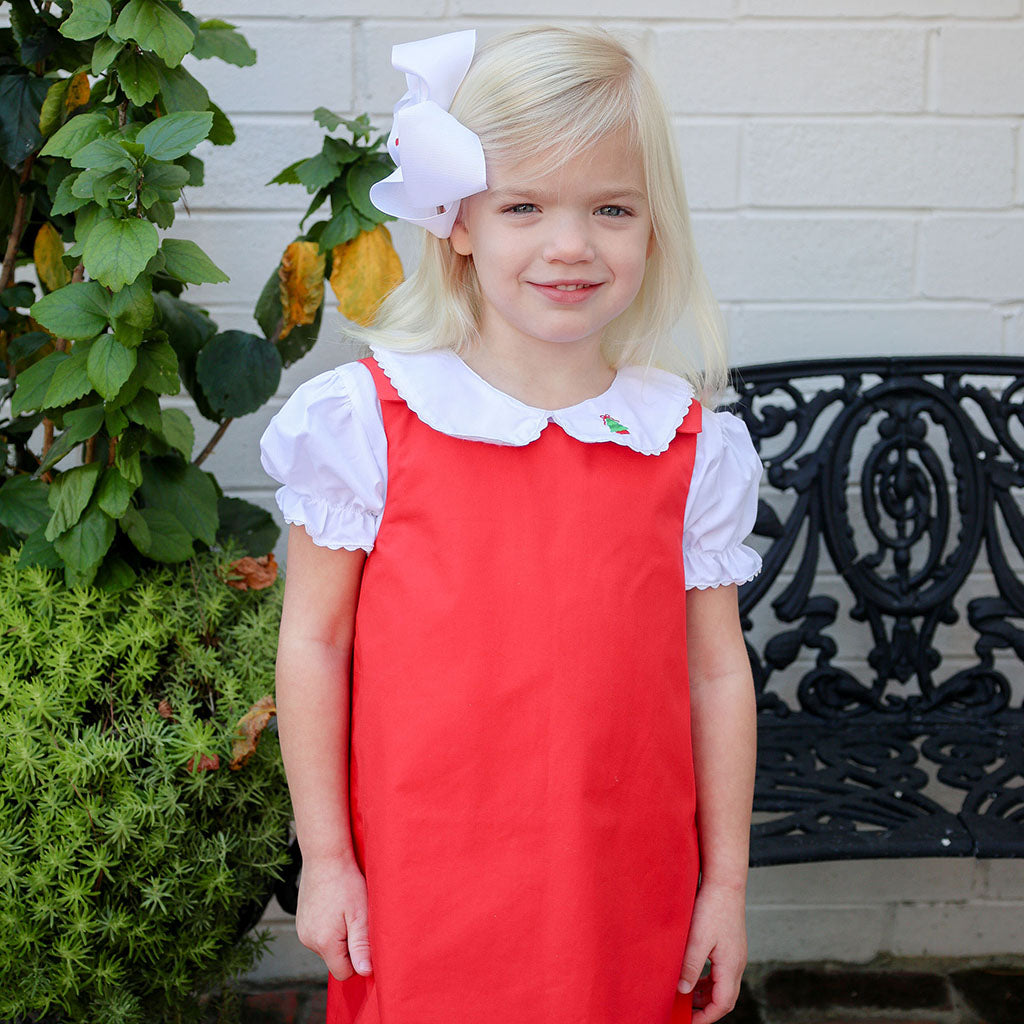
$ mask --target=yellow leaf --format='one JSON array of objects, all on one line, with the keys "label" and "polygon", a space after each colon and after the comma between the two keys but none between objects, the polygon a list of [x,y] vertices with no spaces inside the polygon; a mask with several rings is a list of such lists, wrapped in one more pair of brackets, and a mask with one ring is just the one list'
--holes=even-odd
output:
[{"label": "yellow leaf", "polygon": [[64,104],[65,112],[69,114],[88,103],[90,98],[90,84],[86,72],[80,72],[71,77],[67,91],[64,96]]},{"label": "yellow leaf", "polygon": [[270,694],[259,699],[240,720],[237,727],[237,735],[232,747],[231,770],[238,770],[247,762],[254,752],[261,733],[277,712],[275,699]]},{"label": "yellow leaf", "polygon": [[64,247],[59,233],[51,222],[45,222],[36,234],[33,251],[33,257],[39,279],[48,292],[53,291],[69,283],[71,276],[63,261]]},{"label": "yellow leaf", "polygon": [[400,260],[392,244],[390,234],[384,225],[379,225],[371,231],[361,233],[351,241],[335,247],[332,252],[332,270],[330,284],[339,302],[339,311],[349,319],[363,326],[371,323],[381,302],[393,288],[403,280],[403,272]]},{"label": "yellow leaf", "polygon": [[281,307],[284,323],[279,338],[285,338],[294,326],[312,324],[323,301],[326,258],[319,250],[316,242],[296,241],[287,247],[282,257],[279,270]]}]

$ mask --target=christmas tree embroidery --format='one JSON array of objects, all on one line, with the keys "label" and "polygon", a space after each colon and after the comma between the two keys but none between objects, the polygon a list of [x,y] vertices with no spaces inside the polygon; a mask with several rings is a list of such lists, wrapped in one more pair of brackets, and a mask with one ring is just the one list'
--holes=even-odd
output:
[{"label": "christmas tree embroidery", "polygon": [[611,432],[621,434],[628,434],[629,430],[622,424],[612,416],[604,413],[601,417],[602,420]]}]

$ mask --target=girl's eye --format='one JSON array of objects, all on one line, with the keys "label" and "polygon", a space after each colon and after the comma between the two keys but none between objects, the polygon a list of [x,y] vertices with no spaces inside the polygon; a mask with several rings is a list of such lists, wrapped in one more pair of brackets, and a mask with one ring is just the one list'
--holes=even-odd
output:
[{"label": "girl's eye", "polygon": [[524,202],[506,208],[504,212],[516,214],[533,213],[536,208],[534,204]]},{"label": "girl's eye", "polygon": [[632,216],[632,212],[624,207],[615,205],[607,205],[599,208],[597,212],[615,218]]}]

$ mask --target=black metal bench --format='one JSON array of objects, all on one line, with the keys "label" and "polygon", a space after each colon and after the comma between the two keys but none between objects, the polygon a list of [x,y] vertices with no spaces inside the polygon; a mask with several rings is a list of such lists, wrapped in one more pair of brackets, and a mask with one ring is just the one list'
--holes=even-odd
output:
[{"label": "black metal bench", "polygon": [[[759,733],[751,864],[758,865],[844,859],[947,856],[1024,857],[1024,629],[1024,586],[1012,563],[1024,564],[1024,357],[811,359],[735,369],[733,378],[737,401],[729,407],[747,423],[766,468],[753,539],[765,559],[762,574],[739,588],[739,601],[758,697]],[[292,842],[292,870],[276,891],[283,908],[294,913],[300,853]]]},{"label": "black metal bench", "polygon": [[733,380],[738,399],[730,408],[745,420],[767,469],[752,543],[763,552],[763,572],[739,589],[739,602],[758,694],[759,745],[751,860],[756,865],[844,859],[947,856],[1024,857],[1024,589],[1019,568],[1024,561],[1024,359],[1007,357],[816,359],[735,369]]}]

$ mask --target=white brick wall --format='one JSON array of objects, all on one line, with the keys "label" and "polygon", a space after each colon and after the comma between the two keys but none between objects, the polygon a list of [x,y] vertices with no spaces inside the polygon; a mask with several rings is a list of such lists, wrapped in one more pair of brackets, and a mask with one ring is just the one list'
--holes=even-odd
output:
[{"label": "white brick wall", "polygon": [[[1024,353],[1024,5],[1021,0],[631,0],[306,0],[299,15],[270,0],[191,0],[190,11],[234,20],[260,52],[256,68],[236,70],[213,61],[188,63],[233,119],[240,139],[232,149],[208,149],[207,186],[190,194],[191,220],[181,219],[175,233],[200,241],[232,277],[232,283],[192,290],[224,327],[252,328],[251,306],[308,200],[302,188],[263,186],[282,166],[318,147],[320,133],[309,115],[321,103],[341,113],[369,111],[383,128],[403,84],[388,62],[392,43],[472,26],[484,37],[537,20],[604,24],[633,41],[652,62],[674,117],[699,244],[710,278],[725,307],[735,363],[854,353]],[[1024,890],[1019,863],[964,860],[792,866],[756,870],[750,882],[752,959],[869,959],[881,950],[907,955],[1011,952],[1018,949]],[[257,440],[277,404],[233,425],[209,465],[229,490],[273,508],[272,486],[259,469]],[[352,356],[339,315],[331,309],[316,350],[283,375],[281,397],[302,380]],[[270,913],[279,952],[259,967],[260,980],[287,975],[322,976],[317,960],[298,947],[289,919]],[[406,266],[416,258],[417,235],[402,225],[392,228]],[[198,423],[200,443],[213,431]]]}]

